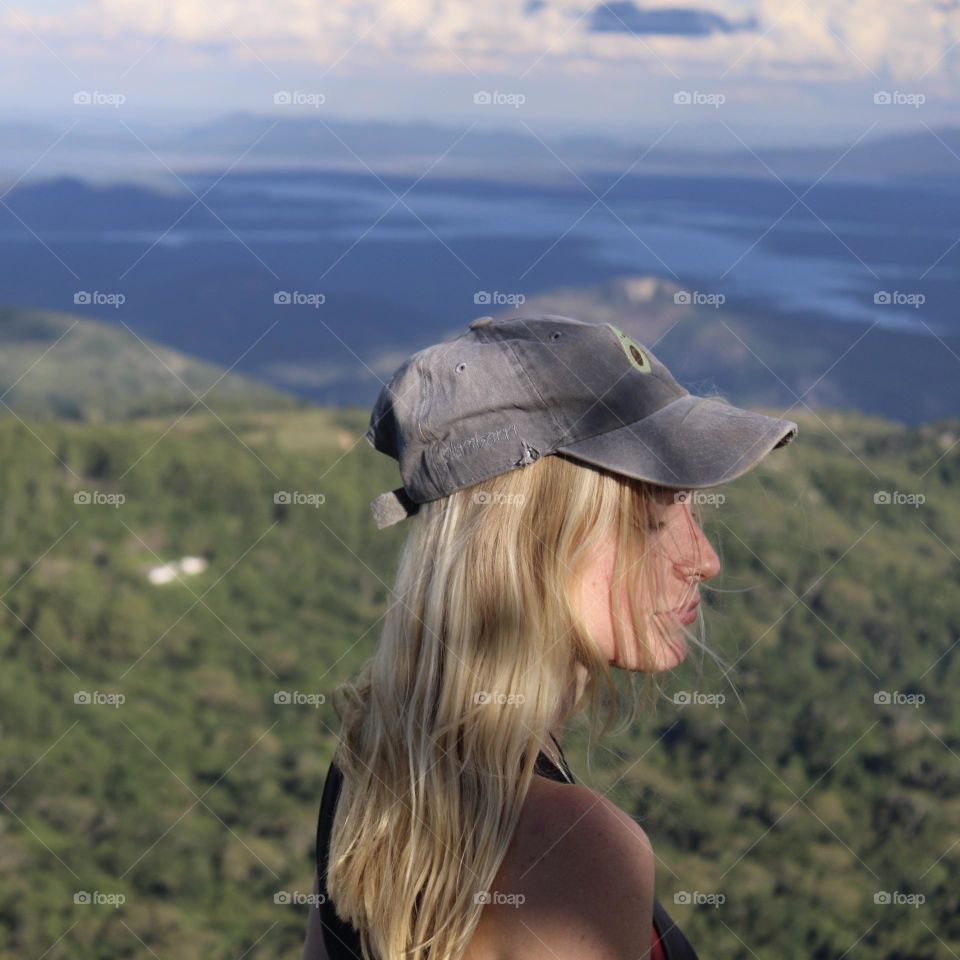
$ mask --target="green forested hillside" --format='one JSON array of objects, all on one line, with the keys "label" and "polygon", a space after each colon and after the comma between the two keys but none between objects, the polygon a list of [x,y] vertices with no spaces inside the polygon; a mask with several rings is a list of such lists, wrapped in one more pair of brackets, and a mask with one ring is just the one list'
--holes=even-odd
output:
[{"label": "green forested hillside", "polygon": [[[278,410],[303,406],[295,398],[246,377],[185,355],[140,336],[125,327],[65,313],[17,307],[0,307],[0,398],[3,402],[2,412],[12,411],[22,416],[98,421],[121,420],[131,416],[211,409],[219,413],[253,408]],[[247,345],[237,345],[238,358]]]},{"label": "green forested hillside", "polygon": [[[366,410],[235,414],[226,427],[209,414],[191,414],[168,433],[171,417],[102,425],[0,418],[0,725],[0,956],[52,960],[142,957],[182,960],[297,957],[303,940],[319,794],[334,740],[330,693],[374,645],[403,528],[377,531],[367,509],[372,496],[397,484],[396,467],[361,440]],[[705,591],[710,642],[738,669],[726,680],[708,663],[701,678],[691,660],[669,679],[669,693],[724,694],[726,702],[682,705],[666,698],[638,728],[589,749],[582,729],[571,730],[567,752],[579,780],[605,792],[644,824],[657,852],[657,893],[705,959],[714,958],[944,957],[959,952],[960,684],[960,504],[960,421],[908,430],[868,417],[790,413],[801,424],[797,441],[724,490],[726,503],[702,511],[725,570]],[[185,556],[204,558],[207,569],[158,586],[147,580],[150,569]],[[922,506],[874,502],[877,491],[925,496]]]}]

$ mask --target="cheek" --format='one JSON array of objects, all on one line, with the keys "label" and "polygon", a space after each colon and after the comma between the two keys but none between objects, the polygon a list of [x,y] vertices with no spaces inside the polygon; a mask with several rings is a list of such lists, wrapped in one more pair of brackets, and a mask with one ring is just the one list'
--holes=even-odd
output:
[{"label": "cheek", "polygon": [[609,612],[610,602],[610,577],[601,572],[595,572],[588,577],[586,585],[586,608],[594,619],[599,616]]}]

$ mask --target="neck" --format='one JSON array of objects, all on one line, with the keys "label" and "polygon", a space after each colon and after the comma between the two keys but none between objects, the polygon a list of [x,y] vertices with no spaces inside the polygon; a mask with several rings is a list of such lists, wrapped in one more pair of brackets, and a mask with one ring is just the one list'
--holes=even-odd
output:
[{"label": "neck", "polygon": [[[558,742],[562,742],[563,734],[567,719],[574,709],[582,696],[587,680],[587,671],[585,666],[578,663],[575,668],[574,678],[569,687],[568,692],[549,731]],[[547,742],[550,748],[555,749],[548,735]]]}]

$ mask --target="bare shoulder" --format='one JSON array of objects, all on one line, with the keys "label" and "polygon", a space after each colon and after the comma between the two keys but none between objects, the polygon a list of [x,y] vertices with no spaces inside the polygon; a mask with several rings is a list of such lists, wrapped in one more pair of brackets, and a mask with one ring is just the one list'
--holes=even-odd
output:
[{"label": "bare shoulder", "polygon": [[655,869],[653,849],[642,827],[605,797],[583,786],[557,783],[535,776],[509,850],[488,897],[476,936],[464,960],[568,960],[576,957],[591,960],[635,960],[646,957],[651,941]]}]

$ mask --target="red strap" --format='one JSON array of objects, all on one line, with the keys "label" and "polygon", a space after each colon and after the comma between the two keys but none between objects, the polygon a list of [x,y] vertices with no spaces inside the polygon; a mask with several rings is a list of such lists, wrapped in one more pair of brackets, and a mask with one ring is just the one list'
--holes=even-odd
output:
[{"label": "red strap", "polygon": [[652,943],[650,955],[650,960],[665,960],[664,952],[655,926],[652,931]]}]

